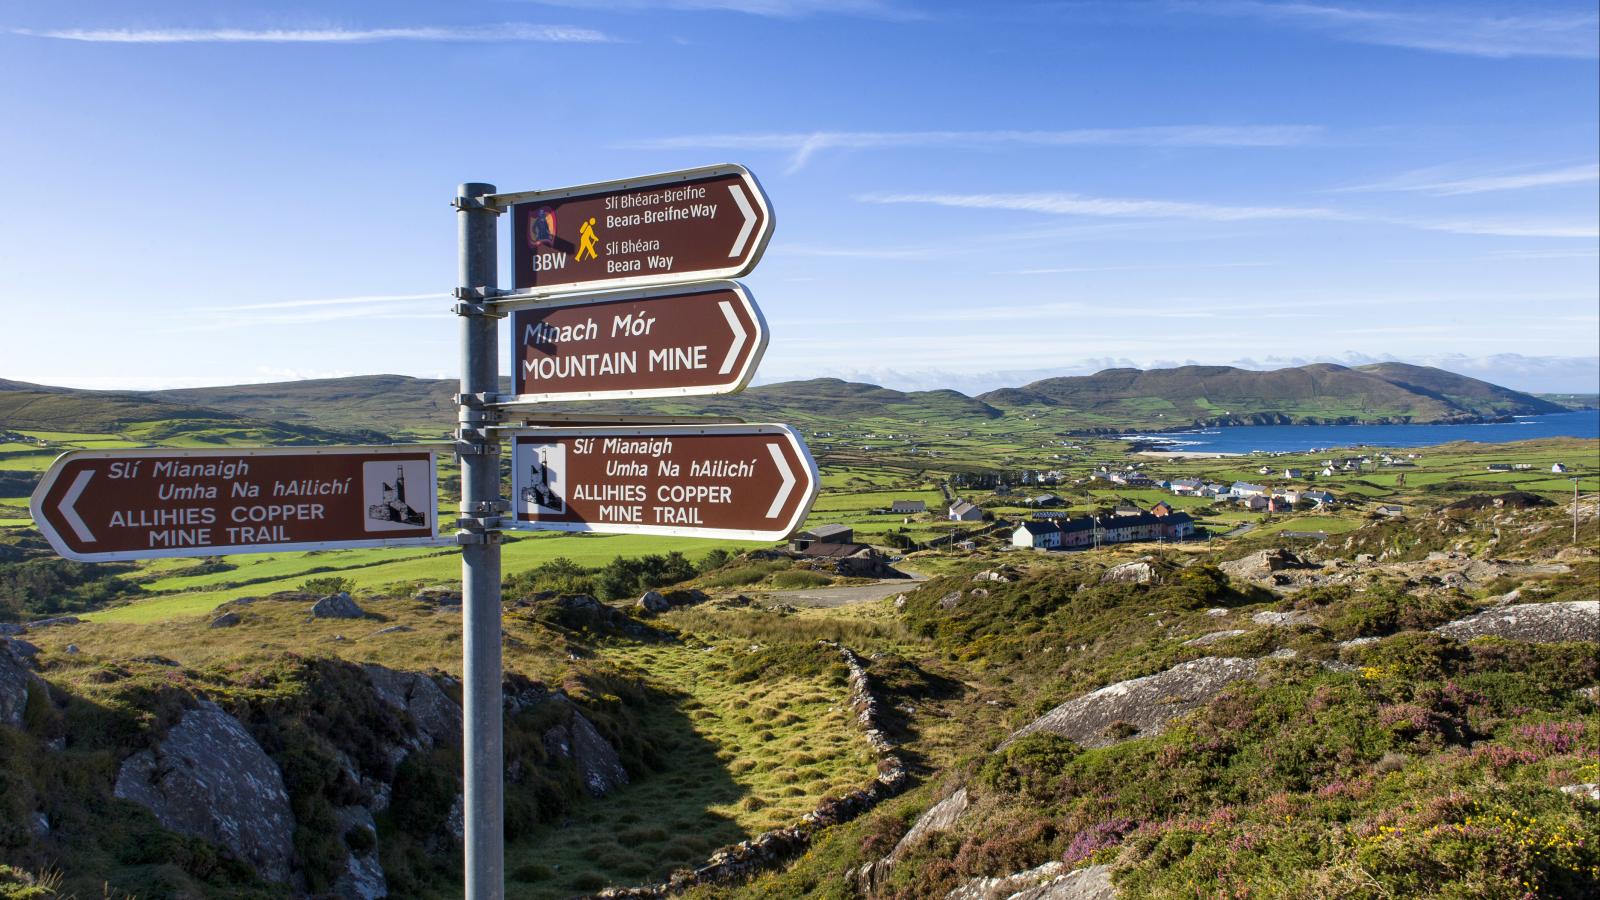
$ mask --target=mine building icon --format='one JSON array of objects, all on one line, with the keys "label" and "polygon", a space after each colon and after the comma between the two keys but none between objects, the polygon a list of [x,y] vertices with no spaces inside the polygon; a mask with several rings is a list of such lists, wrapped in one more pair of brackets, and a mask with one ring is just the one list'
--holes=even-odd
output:
[{"label": "mine building icon", "polygon": [[528,484],[523,489],[521,498],[523,502],[538,508],[552,510],[558,513],[564,512],[564,500],[555,490],[550,482],[551,471],[545,450],[541,448],[537,462],[531,464]]},{"label": "mine building icon", "polygon": [[368,507],[368,518],[374,520],[416,526],[425,526],[427,522],[425,517],[408,504],[406,498],[404,466],[397,466],[395,479],[392,484],[384,482],[382,486],[381,501]]}]

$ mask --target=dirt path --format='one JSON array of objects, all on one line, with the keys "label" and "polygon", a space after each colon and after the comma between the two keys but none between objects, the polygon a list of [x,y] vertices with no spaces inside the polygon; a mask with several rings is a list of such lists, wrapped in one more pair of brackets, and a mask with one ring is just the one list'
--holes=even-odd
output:
[{"label": "dirt path", "polygon": [[910,578],[882,581],[871,584],[765,592],[762,596],[768,599],[782,602],[799,607],[837,607],[878,600],[915,589],[920,582],[926,580],[927,576],[909,571]]}]

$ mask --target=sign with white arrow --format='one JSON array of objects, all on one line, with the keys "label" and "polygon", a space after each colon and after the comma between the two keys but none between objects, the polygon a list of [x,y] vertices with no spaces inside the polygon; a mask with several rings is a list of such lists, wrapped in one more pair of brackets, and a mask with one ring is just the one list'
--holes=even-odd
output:
[{"label": "sign with white arrow", "polygon": [[530,428],[512,429],[513,529],[673,535],[722,539],[782,540],[803,524],[821,486],[817,467],[798,433],[782,424],[639,427]]},{"label": "sign with white arrow", "polygon": [[416,445],[389,447],[258,448],[222,450],[137,449],[69,452],[55,460],[30,500],[34,522],[59,556],[89,562],[294,550],[438,545],[437,446]]},{"label": "sign with white arrow", "polygon": [[745,288],[736,282],[713,282],[682,287],[587,295],[519,308],[511,315],[514,402],[614,399],[732,393],[743,389],[753,375],[769,341],[766,323]]},{"label": "sign with white arrow", "polygon": [[482,199],[491,206],[511,209],[513,285],[521,293],[503,299],[584,290],[653,286],[746,275],[756,266],[770,238],[775,219],[757,179],[741,165],[721,165],[553,190],[490,195]]}]

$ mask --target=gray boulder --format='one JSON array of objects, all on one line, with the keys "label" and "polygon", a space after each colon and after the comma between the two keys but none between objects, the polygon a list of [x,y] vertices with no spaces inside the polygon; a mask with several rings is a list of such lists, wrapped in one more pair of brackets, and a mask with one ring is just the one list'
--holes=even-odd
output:
[{"label": "gray boulder", "polygon": [[339,618],[352,619],[365,617],[366,613],[346,592],[340,592],[320,599],[312,606],[311,613],[315,618]]},{"label": "gray boulder", "polygon": [[1248,580],[1260,580],[1268,578],[1273,573],[1286,570],[1306,568],[1315,568],[1315,565],[1307,562],[1288,550],[1273,548],[1259,551],[1239,559],[1221,563],[1218,568],[1230,577]]},{"label": "gray boulder", "polygon": [[[337,809],[338,827],[349,851],[344,870],[335,884],[335,893],[346,900],[377,900],[388,896],[387,882],[379,859],[375,822],[371,811],[364,806],[350,806]],[[351,833],[364,831],[372,838],[361,853],[350,847]]]},{"label": "gray boulder", "polygon": [[862,890],[870,895],[875,892],[875,888],[885,881],[895,865],[908,849],[928,835],[953,829],[971,805],[967,788],[962,787],[929,808],[918,818],[887,855],[856,870],[856,880]]},{"label": "gray boulder", "polygon": [[414,749],[425,749],[439,744],[454,746],[461,744],[462,726],[462,710],[439,686],[431,677],[421,673],[399,671],[375,664],[365,664],[363,668],[378,698],[395,709],[408,712],[419,729],[420,736]]},{"label": "gray boulder", "polygon": [[1147,584],[1159,581],[1159,574],[1155,566],[1148,561],[1141,560],[1118,565],[1106,570],[1101,576],[1100,583],[1112,583],[1117,582],[1126,583]]},{"label": "gray boulder", "polygon": [[1033,869],[1007,876],[988,878],[974,878],[947,894],[945,900],[1113,900],[1118,894],[1110,881],[1110,865],[1096,865],[1068,872],[1060,861],[1052,861]]},{"label": "gray boulder", "polygon": [[0,622],[0,637],[25,634],[28,630],[27,626],[19,623],[12,623]]},{"label": "gray boulder", "polygon": [[0,638],[0,685],[0,726],[21,727],[28,699],[28,692],[37,679],[26,664],[27,656],[12,646],[23,642]]},{"label": "gray boulder", "polygon": [[629,777],[615,750],[580,711],[574,708],[569,722],[548,729],[542,737],[547,752],[552,758],[574,761],[586,789],[594,797],[603,796],[616,788],[629,783]]},{"label": "gray boulder", "polygon": [[113,792],[116,797],[148,808],[165,828],[224,846],[255,867],[262,878],[281,883],[290,881],[295,823],[280,770],[239,722],[216,705],[204,700],[198,708],[187,711],[157,746],[135,753],[122,763]]},{"label": "gray boulder", "polygon": [[[1110,685],[1060,705],[1011,735],[1000,746],[1006,746],[1023,736],[1042,731],[1063,736],[1086,748],[1105,747],[1131,737],[1156,734],[1170,721],[1199,707],[1213,698],[1231,683],[1255,676],[1259,660],[1227,657],[1207,657],[1180,664],[1161,673]],[[1120,722],[1132,727],[1136,732],[1119,736],[1106,730]]]},{"label": "gray boulder", "polygon": [[1286,626],[1310,625],[1314,626],[1319,624],[1319,620],[1312,614],[1304,611],[1295,610],[1286,612],[1260,611],[1251,616],[1252,622],[1259,625]]},{"label": "gray boulder", "polygon": [[1184,642],[1184,646],[1208,646],[1246,633],[1246,630],[1225,630],[1208,633]]},{"label": "gray boulder", "polygon": [[1489,610],[1437,627],[1434,632],[1463,641],[1485,636],[1540,643],[1585,641],[1600,642],[1600,600],[1510,605]]},{"label": "gray boulder", "polygon": [[638,606],[651,613],[661,613],[671,610],[671,603],[660,593],[652,590],[642,595],[637,602]]},{"label": "gray boulder", "polygon": [[237,613],[231,612],[227,612],[217,617],[210,622],[208,627],[213,628],[224,628],[236,626],[241,623],[242,619]]}]

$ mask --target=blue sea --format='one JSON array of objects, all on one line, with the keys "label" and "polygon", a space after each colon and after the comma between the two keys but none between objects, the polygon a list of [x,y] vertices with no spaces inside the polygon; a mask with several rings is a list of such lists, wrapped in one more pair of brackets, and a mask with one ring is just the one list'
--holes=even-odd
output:
[{"label": "blue sea", "polygon": [[1366,445],[1377,447],[1415,447],[1458,441],[1501,443],[1549,437],[1600,438],[1600,410],[1591,409],[1555,414],[1518,417],[1508,422],[1450,425],[1413,424],[1389,425],[1298,425],[1226,426],[1192,431],[1121,435],[1122,439],[1150,442],[1175,451],[1245,453],[1254,451],[1295,452]]}]

